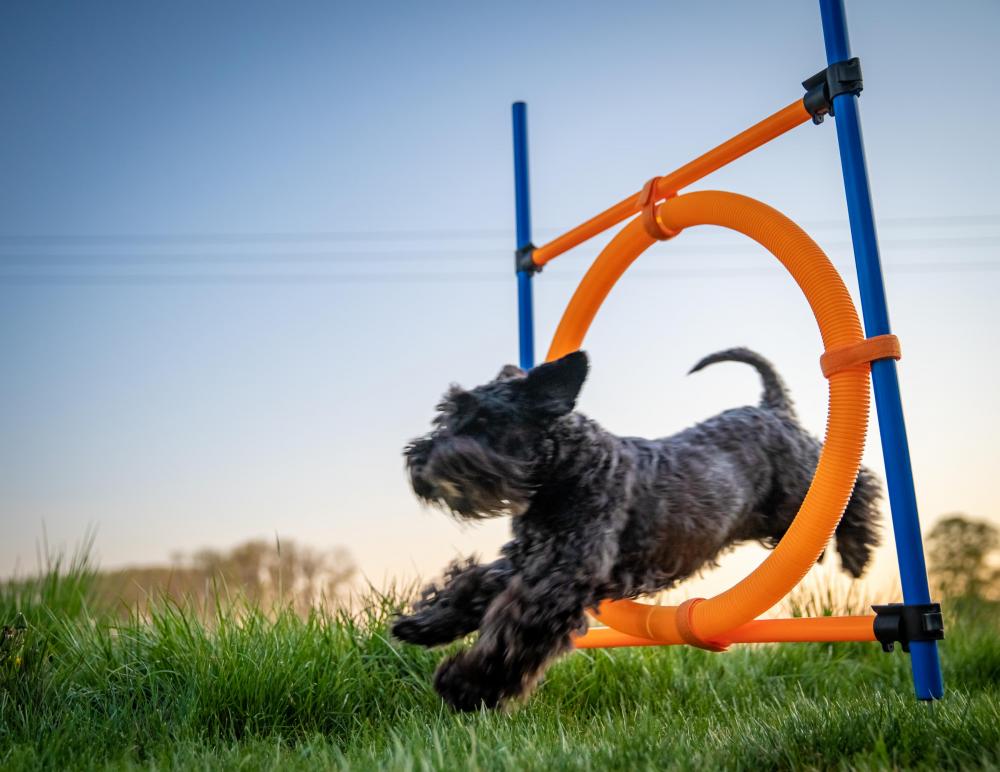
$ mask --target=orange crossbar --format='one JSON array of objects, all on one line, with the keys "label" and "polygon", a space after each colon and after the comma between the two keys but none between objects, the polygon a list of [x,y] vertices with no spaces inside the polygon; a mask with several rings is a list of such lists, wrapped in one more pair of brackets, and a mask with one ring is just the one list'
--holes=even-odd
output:
[{"label": "orange crossbar", "polygon": [[[655,200],[659,200],[690,185],[734,160],[811,119],[810,114],[800,99],[678,169],[660,178],[656,185]],[[556,257],[626,219],[640,210],[638,192],[542,246],[535,249],[532,256],[533,262],[540,267]]]},{"label": "orange crossbar", "polygon": [[[755,620],[744,624],[726,633],[721,639],[726,643],[831,642],[852,641],[875,641],[874,626],[875,616],[849,616],[845,617],[831,617]],[[681,642],[655,640],[634,636],[608,627],[604,628],[591,628],[586,634],[574,640],[574,646],[579,649],[639,646],[669,645]]]}]

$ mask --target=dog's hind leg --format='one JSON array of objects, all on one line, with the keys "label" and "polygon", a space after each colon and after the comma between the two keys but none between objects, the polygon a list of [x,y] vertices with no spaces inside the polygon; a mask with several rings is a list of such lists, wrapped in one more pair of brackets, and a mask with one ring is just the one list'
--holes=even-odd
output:
[{"label": "dog's hind leg", "polygon": [[879,482],[873,473],[862,466],[851,497],[835,533],[837,550],[840,556],[843,569],[853,577],[858,578],[863,574],[871,557],[872,550],[880,544],[880,538],[878,518],[879,512],[878,504],[881,497]]},{"label": "dog's hind leg", "polygon": [[491,605],[482,622],[478,639],[472,647],[444,661],[435,673],[435,688],[445,701],[456,710],[473,711],[481,707],[494,708],[511,699],[523,696],[531,690],[552,658],[572,648],[572,636],[586,628],[585,599],[590,597],[590,585],[581,575],[553,570],[539,579],[517,574]]},{"label": "dog's hind leg", "polygon": [[446,571],[444,584],[430,584],[422,591],[420,600],[414,605],[413,614],[398,617],[392,625],[392,635],[406,642],[427,646],[444,644],[470,633],[479,627],[487,608],[506,587],[513,570],[508,560],[504,558],[489,564],[479,564],[473,559],[452,563]]}]

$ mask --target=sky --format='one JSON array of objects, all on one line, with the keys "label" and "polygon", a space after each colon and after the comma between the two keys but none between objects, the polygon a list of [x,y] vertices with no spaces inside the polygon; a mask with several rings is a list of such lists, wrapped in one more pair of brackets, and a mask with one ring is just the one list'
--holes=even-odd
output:
[{"label": "sky", "polygon": [[[464,527],[416,503],[403,474],[401,448],[428,428],[434,404],[450,382],[475,386],[517,357],[510,103],[528,102],[534,241],[542,243],[801,96],[800,82],[826,65],[817,3],[580,3],[101,2],[73,4],[10,0],[0,10],[0,574],[30,572],[43,537],[52,549],[72,549],[92,527],[97,558],[107,567],[169,561],[174,554],[276,536],[320,548],[346,546],[369,581],[430,577],[458,554],[492,555],[505,538],[506,522]],[[1000,221],[996,131],[1000,108],[983,79],[994,52],[1000,5],[989,0],[939,3],[886,0],[848,5],[853,50],[862,60],[866,86],[860,103],[893,328],[902,341],[901,382],[922,523],[959,511],[1000,524],[996,395]],[[701,227],[649,250],[615,289],[584,342],[593,366],[579,408],[616,433],[661,436],[759,396],[753,371],[732,363],[686,378],[689,366],[709,352],[744,344],[770,357],[789,384],[806,427],[821,435],[827,406],[819,336],[804,300],[772,256],[737,235]],[[800,223],[828,253],[857,299],[834,122],[802,126],[692,187],[753,195]],[[536,280],[537,349],[543,352],[574,287],[611,233],[557,259]],[[760,549],[747,547],[694,587],[720,590],[760,561]],[[880,553],[872,576],[890,583],[895,569],[890,540]],[[874,424],[865,461],[881,475],[881,453]]]}]

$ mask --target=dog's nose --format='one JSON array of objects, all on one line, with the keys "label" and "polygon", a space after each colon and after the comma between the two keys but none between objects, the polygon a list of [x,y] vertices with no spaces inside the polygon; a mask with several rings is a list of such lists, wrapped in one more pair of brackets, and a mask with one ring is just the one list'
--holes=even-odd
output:
[{"label": "dog's nose", "polygon": [[410,475],[411,486],[415,494],[419,497],[425,499],[430,499],[434,497],[434,487],[428,482],[424,478],[418,471]]},{"label": "dog's nose", "polygon": [[409,466],[425,466],[430,455],[431,447],[432,443],[425,437],[421,437],[410,442],[404,449],[404,457]]}]

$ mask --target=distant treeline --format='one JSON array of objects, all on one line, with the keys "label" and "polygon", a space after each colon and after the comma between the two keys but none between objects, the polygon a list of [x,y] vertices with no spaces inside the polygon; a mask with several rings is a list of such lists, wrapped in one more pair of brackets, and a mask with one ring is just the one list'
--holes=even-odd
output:
[{"label": "distant treeline", "polygon": [[188,556],[177,554],[170,565],[139,566],[100,572],[96,575],[95,590],[100,600],[118,605],[124,612],[147,609],[150,601],[169,601],[188,605],[193,604],[207,613],[244,599],[260,609],[275,605],[292,606],[303,614],[313,607],[338,605],[343,599],[344,590],[356,573],[356,566],[349,552],[344,547],[324,551],[302,546],[290,541],[251,540],[228,550],[201,549]]},{"label": "distant treeline", "polygon": [[[148,613],[152,602],[166,602],[197,608],[205,617],[242,601],[260,609],[286,607],[303,616],[316,607],[332,608],[346,604],[346,592],[358,570],[347,548],[319,550],[283,540],[268,541],[260,539],[248,541],[228,550],[201,549],[190,554],[175,554],[170,565],[135,566],[116,570],[96,570],[85,556],[75,572],[92,577],[90,596],[104,606],[115,606],[123,616],[133,612]],[[942,517],[924,537],[933,597],[945,600],[971,599],[1000,602],[1000,530],[993,524],[956,513]],[[13,579],[8,584],[44,588],[44,583]],[[808,615],[831,613],[823,608],[798,609]],[[847,595],[837,602],[858,604],[860,596]],[[46,573],[59,573],[58,563]],[[89,555],[89,545],[80,554]]]}]

